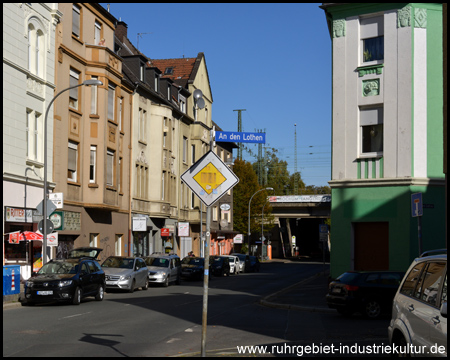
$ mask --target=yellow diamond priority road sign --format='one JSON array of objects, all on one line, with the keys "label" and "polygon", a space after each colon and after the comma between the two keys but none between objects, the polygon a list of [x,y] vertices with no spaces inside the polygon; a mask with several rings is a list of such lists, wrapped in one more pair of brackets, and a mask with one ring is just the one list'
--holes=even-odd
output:
[{"label": "yellow diamond priority road sign", "polygon": [[224,195],[226,192],[237,184],[239,180],[236,176],[220,158],[213,152],[209,151],[183,174],[181,178],[188,186],[202,201],[206,206],[210,206]]}]

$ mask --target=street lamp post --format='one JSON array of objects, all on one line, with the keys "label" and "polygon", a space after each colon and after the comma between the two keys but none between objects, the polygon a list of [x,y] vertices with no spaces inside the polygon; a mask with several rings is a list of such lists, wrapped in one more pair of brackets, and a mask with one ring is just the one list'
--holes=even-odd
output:
[{"label": "street lamp post", "polygon": [[250,228],[250,208],[251,202],[254,196],[258,193],[264,190],[275,190],[271,187],[266,187],[268,188],[264,188],[257,191],[253,194],[249,201],[248,212],[248,246],[247,255],[251,254],[250,253],[250,237],[251,233]]},{"label": "street lamp post", "polygon": [[55,96],[53,98],[47,107],[45,115],[44,126],[44,173],[43,210],[43,224],[44,222],[43,231],[43,264],[47,263],[47,228],[46,224],[47,216],[47,180],[47,119],[50,108],[53,103],[59,95],[68,90],[85,85],[87,86],[96,85],[104,85],[100,80],[87,80],[82,83],[74,86],[69,87],[61,91]]},{"label": "street lamp post", "polygon": [[262,209],[262,213],[261,230],[261,260],[263,260],[263,240],[264,236],[263,229],[263,224],[264,220],[263,219],[264,209],[266,205],[269,201],[268,199],[263,206]]}]

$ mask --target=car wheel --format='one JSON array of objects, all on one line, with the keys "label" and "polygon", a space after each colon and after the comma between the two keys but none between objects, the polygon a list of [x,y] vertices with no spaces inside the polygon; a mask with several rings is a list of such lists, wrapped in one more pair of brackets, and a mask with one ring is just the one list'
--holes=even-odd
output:
[{"label": "car wheel", "polygon": [[145,281],[145,283],[143,287],[142,288],[143,290],[147,290],[149,286],[149,283],[148,276]]},{"label": "car wheel", "polygon": [[165,286],[163,287],[168,287],[169,285],[169,276],[167,276],[163,284]]},{"label": "car wheel", "polygon": [[72,302],[73,305],[79,305],[81,301],[81,290],[78,286],[75,290]]},{"label": "car wheel", "polygon": [[133,293],[134,292],[136,283],[135,279],[133,279],[131,287],[128,292],[131,293]]},{"label": "car wheel", "polygon": [[381,314],[381,306],[378,300],[374,299],[371,299],[365,303],[364,312],[364,313],[367,318],[374,319],[379,318]]},{"label": "car wheel", "polygon": [[100,284],[98,291],[98,292],[95,298],[96,301],[102,301],[104,297],[104,287],[101,285]]},{"label": "car wheel", "polygon": [[395,339],[393,345],[399,348],[399,351],[395,353],[397,354],[392,354],[392,357],[411,357],[409,353],[408,355],[406,348],[407,350],[408,345],[406,340],[403,335],[397,335]]}]

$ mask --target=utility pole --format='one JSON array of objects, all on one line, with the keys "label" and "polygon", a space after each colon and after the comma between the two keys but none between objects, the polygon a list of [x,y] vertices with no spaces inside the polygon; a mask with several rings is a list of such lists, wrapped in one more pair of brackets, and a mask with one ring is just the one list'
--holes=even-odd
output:
[{"label": "utility pole", "polygon": [[[242,132],[243,131],[242,126],[242,122],[241,113],[242,111],[246,111],[246,109],[239,109],[235,110],[232,111],[238,111],[238,132]],[[238,159],[242,160],[243,152],[243,143],[239,143],[239,145],[237,157]]]},{"label": "utility pole", "polygon": [[294,167],[294,195],[298,195],[298,185],[297,166],[297,136],[296,127],[296,123],[294,124],[295,130],[294,134],[295,138],[295,146]]}]

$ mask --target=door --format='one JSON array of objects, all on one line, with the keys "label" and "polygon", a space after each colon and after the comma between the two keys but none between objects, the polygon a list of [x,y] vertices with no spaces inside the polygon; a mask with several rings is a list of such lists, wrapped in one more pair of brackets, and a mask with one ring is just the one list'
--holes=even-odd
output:
[{"label": "door", "polygon": [[389,270],[389,222],[361,222],[359,223],[353,223],[354,256],[354,270],[361,271],[366,271]]}]

